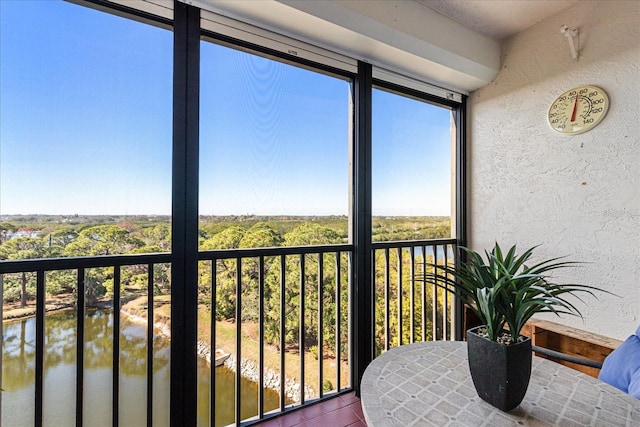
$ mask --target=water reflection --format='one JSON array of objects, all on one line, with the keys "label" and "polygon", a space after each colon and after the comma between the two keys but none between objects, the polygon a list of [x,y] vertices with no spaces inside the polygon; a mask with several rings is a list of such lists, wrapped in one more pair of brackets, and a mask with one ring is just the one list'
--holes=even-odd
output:
[{"label": "water reflection", "polygon": [[[45,323],[45,363],[44,426],[75,426],[76,340],[76,315],[74,310],[47,315]],[[7,427],[22,427],[34,424],[35,341],[35,318],[4,323],[2,363],[2,414],[1,425]],[[107,310],[92,310],[85,316],[84,426],[110,426],[112,403],[113,313]],[[120,340],[120,426],[146,426],[146,390],[147,348],[146,325],[134,323],[122,316]],[[154,339],[153,412],[155,426],[169,425],[169,369],[170,341],[160,335]],[[216,369],[216,426],[233,424],[235,409],[234,398],[235,374],[224,367]],[[205,362],[198,361],[198,425],[209,425],[209,368]],[[243,405],[241,412],[243,419],[257,414],[257,384],[243,379],[241,388]],[[278,407],[278,394],[266,389],[264,411]]]},{"label": "water reflection", "polygon": [[[217,367],[216,372],[215,426],[226,426],[234,423],[235,405],[234,401],[235,383],[235,373],[225,367]],[[208,426],[208,412],[202,410],[208,408],[209,396],[209,370],[204,361],[199,360],[198,399],[198,426]],[[247,419],[258,414],[258,384],[245,378],[241,378],[241,419]],[[264,413],[279,408],[279,394],[271,389],[264,389]],[[290,404],[291,402],[287,397],[284,404]]]}]

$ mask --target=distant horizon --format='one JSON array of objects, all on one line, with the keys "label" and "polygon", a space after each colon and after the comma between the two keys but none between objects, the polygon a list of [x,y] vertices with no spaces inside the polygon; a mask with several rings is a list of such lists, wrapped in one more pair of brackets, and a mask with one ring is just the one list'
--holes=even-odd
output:
[{"label": "distant horizon", "polygon": [[[121,217],[171,217],[171,214],[115,214],[111,213],[99,214],[40,214],[33,213],[29,214],[18,213],[16,214],[8,213],[0,213],[0,218],[11,217],[29,217],[33,216],[48,217],[100,217],[104,216]],[[250,214],[223,214],[219,215],[213,214],[199,214],[198,217],[281,217],[301,218],[310,217],[343,217],[348,219],[349,215],[337,214]],[[413,217],[420,218],[444,218],[451,217],[451,215],[386,215],[382,214],[378,215],[375,214],[371,217],[396,217],[409,218]]]}]

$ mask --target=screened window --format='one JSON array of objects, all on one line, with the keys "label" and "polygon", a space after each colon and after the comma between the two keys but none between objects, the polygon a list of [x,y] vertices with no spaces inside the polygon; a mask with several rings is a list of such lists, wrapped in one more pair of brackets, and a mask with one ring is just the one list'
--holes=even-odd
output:
[{"label": "screened window", "polygon": [[[203,246],[208,249],[227,249],[233,247],[298,246],[312,244],[343,243],[347,238],[349,195],[349,146],[351,142],[351,87],[348,81],[205,41],[201,45],[200,172],[199,212],[204,238]],[[219,232],[233,225],[240,233],[234,241],[221,239]],[[304,224],[315,224],[311,234]]]},{"label": "screened window", "polygon": [[372,103],[372,187],[373,241],[429,239],[451,237],[452,197],[452,177],[454,173],[452,162],[452,147],[455,143],[450,109],[415,98],[381,89],[374,89]]},{"label": "screened window", "polygon": [[[0,182],[0,260],[51,257],[80,257],[170,250],[172,119],[172,32],[139,22],[63,1],[1,1],[0,6]],[[45,273],[46,309],[66,307],[66,311],[48,313],[45,323],[43,421],[48,426],[75,425],[76,412],[76,359],[78,334],[75,309],[79,298],[77,269]],[[111,424],[114,347],[114,268],[93,268],[83,270],[87,314],[84,319],[84,416],[101,425]],[[22,318],[4,326],[1,357],[2,377],[2,426],[35,426],[36,318]],[[120,424],[144,425],[146,401],[146,329],[122,318],[120,352]],[[36,311],[36,273],[2,274],[3,315],[16,317]],[[129,301],[147,293],[146,265],[121,268],[122,301]],[[161,337],[154,341],[157,390],[168,389],[168,340]],[[168,394],[155,393],[156,421],[168,418]],[[168,293],[168,267],[156,265],[157,290]]]}]

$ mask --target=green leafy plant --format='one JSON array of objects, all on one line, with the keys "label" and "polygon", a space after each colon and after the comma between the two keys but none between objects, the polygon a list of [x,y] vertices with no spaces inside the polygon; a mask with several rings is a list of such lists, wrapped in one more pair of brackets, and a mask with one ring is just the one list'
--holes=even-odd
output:
[{"label": "green leafy plant", "polygon": [[491,251],[485,251],[485,259],[478,253],[466,247],[459,247],[467,256],[467,261],[456,266],[430,264],[431,271],[414,277],[417,281],[423,281],[445,289],[459,297],[478,317],[486,325],[488,338],[498,342],[506,323],[509,329],[509,343],[516,343],[525,324],[535,313],[551,312],[557,315],[566,314],[582,317],[581,312],[565,297],[572,295],[582,301],[576,294],[584,292],[593,295],[593,291],[603,291],[597,287],[575,284],[557,284],[550,281],[548,273],[554,270],[578,265],[579,263],[554,258],[536,263],[530,267],[526,265],[536,247],[528,249],[521,255],[517,255],[515,245],[504,254],[497,242]]}]

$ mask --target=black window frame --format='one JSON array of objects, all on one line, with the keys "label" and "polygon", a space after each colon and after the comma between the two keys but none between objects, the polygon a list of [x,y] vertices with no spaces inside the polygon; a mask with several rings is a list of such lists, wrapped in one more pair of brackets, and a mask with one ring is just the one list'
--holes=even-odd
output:
[{"label": "black window frame", "polygon": [[[373,65],[364,61],[358,61],[357,72],[353,73],[277,51],[252,43],[201,29],[200,9],[177,0],[173,4],[174,19],[164,18],[126,6],[104,0],[75,0],[74,2],[105,12],[114,14],[172,30],[174,34],[173,71],[172,237],[171,261],[172,267],[172,285],[171,324],[172,333],[171,360],[170,421],[172,426],[195,426],[197,417],[197,367],[196,352],[197,330],[198,242],[198,206],[200,42],[204,39],[352,81],[353,113],[353,129],[351,153],[352,164],[350,189],[352,198],[349,218],[353,259],[351,283],[352,300],[350,306],[353,315],[350,327],[351,371],[353,388],[359,395],[361,375],[373,358],[373,308],[371,234],[371,151],[372,91],[374,87],[412,97],[451,109],[456,128],[455,173],[455,202],[456,240],[458,245],[466,245],[467,238],[466,155],[466,108],[467,98],[464,94],[459,102],[373,78]],[[462,303],[456,300],[455,320],[456,324],[455,339],[462,339]]]}]

